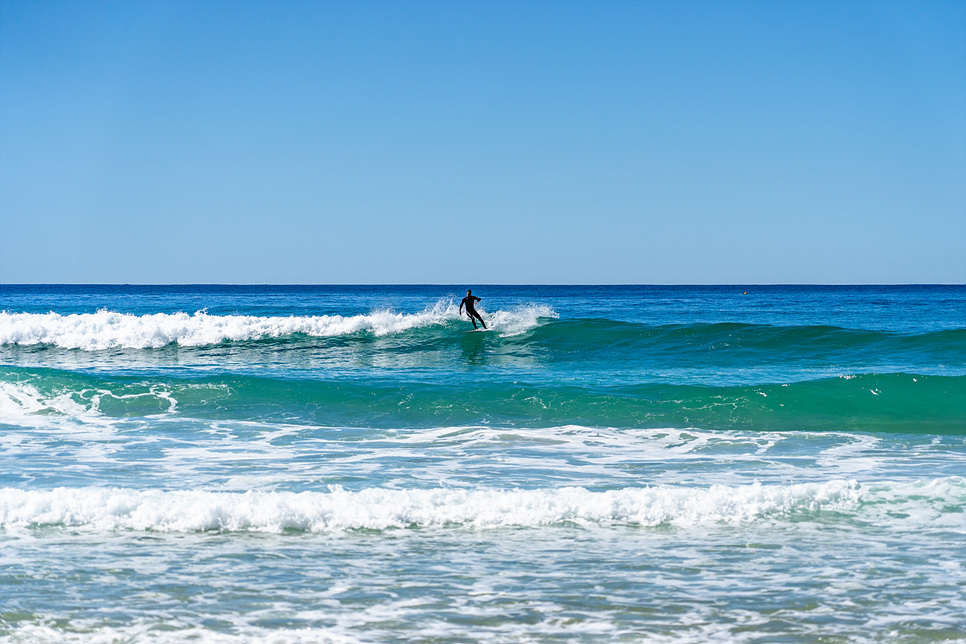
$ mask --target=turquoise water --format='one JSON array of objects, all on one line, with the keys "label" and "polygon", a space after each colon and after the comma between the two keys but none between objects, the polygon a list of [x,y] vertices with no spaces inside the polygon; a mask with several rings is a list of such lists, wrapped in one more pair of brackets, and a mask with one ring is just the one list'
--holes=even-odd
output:
[{"label": "turquoise water", "polygon": [[560,287],[472,285],[491,331],[478,334],[456,311],[464,286],[196,287],[0,286],[0,640],[14,642],[901,642],[966,640],[966,287]]}]

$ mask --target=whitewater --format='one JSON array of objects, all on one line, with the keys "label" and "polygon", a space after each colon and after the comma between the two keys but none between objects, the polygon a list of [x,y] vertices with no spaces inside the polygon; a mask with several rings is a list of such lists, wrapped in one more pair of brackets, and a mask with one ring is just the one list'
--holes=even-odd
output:
[{"label": "whitewater", "polygon": [[[173,344],[189,347],[217,344],[224,341],[246,341],[300,335],[322,338],[367,332],[377,336],[400,333],[406,330],[445,324],[459,319],[458,308],[450,301],[438,301],[432,308],[419,313],[409,314],[384,310],[362,315],[280,316],[263,317],[240,315],[214,316],[201,311],[191,314],[186,313],[135,315],[103,310],[93,313],[63,315],[53,312],[42,314],[0,312],[0,345],[51,345],[63,348],[95,351],[113,348],[158,348]],[[498,311],[491,322],[492,328],[506,335],[521,333],[535,326],[539,317],[556,317],[549,307],[527,307],[516,311]]]},{"label": "whitewater", "polygon": [[466,286],[1,286],[0,291],[0,642],[548,642],[966,642],[966,286],[798,287],[472,286],[491,332],[477,334],[455,305]]}]

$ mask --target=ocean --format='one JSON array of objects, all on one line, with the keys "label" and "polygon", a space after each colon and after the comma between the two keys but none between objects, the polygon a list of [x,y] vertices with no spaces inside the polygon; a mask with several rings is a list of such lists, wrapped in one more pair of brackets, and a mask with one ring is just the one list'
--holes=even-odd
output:
[{"label": "ocean", "polygon": [[[966,642],[966,286],[5,286],[0,286],[0,642],[434,643],[655,642]],[[456,308],[469,287],[490,330],[476,333]]]}]

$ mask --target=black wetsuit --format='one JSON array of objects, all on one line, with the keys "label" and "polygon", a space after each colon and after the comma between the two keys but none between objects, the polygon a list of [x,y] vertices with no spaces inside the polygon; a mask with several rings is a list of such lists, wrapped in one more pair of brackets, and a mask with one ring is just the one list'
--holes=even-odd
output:
[{"label": "black wetsuit", "polygon": [[474,302],[480,301],[480,298],[470,295],[468,295],[461,300],[460,309],[461,313],[464,306],[465,305],[467,313],[475,329],[477,328],[476,322],[474,318],[478,319],[485,329],[487,328],[481,316],[475,309]]}]

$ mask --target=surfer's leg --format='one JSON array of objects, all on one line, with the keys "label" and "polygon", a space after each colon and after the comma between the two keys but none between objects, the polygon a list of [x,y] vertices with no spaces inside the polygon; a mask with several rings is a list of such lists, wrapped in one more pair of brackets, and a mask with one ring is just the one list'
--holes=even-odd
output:
[{"label": "surfer's leg", "polygon": [[478,320],[479,318],[479,320],[485,330],[487,328],[485,323],[483,319],[479,313],[474,312],[475,315]]}]

